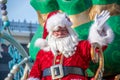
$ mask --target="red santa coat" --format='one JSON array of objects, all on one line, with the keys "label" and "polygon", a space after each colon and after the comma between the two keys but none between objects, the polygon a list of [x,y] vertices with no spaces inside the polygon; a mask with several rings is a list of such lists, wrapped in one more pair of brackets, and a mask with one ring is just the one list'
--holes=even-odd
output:
[{"label": "red santa coat", "polygon": [[[83,68],[81,69],[85,70],[89,67],[89,63],[91,59],[90,51],[91,47],[90,43],[88,42],[90,41],[84,40],[82,41],[80,41],[77,46],[77,48],[75,52],[75,54],[68,58],[64,57],[63,62],[63,66],[67,66],[76,67]],[[54,58],[54,54],[50,51],[47,52],[43,50],[40,50],[37,55],[36,59],[30,73],[29,77],[38,79],[43,80],[52,80],[51,77],[51,76],[42,77],[42,73],[44,69],[49,68],[51,67],[53,63],[52,63]],[[77,75],[73,74],[69,74],[69,75],[63,77],[61,80],[86,80],[86,77],[84,76]],[[60,55],[58,55],[56,60],[59,59],[60,59]]]},{"label": "red santa coat", "polygon": [[[101,46],[106,45],[112,42],[114,38],[114,35],[112,29],[107,25],[102,23],[106,22],[104,21],[106,20],[100,21],[99,21],[99,17],[98,17],[97,17],[96,20],[91,27],[89,32],[89,36],[88,37],[89,41],[85,40],[79,42],[77,46],[76,46],[77,48],[75,52],[76,53],[72,55],[72,56],[68,58],[64,57],[63,62],[63,64],[61,65],[66,66],[82,68],[84,70],[85,70],[89,67],[89,63],[91,59],[90,48],[91,50],[91,44],[89,43],[94,43],[96,42],[100,44]],[[43,77],[43,72],[46,68],[50,68],[53,64],[54,54],[53,55],[52,51],[45,51],[41,49],[38,53],[36,59],[32,68],[29,76],[29,80],[50,80],[52,79],[51,76],[49,76]],[[84,76],[74,74],[70,74],[68,75],[63,77],[62,80],[86,80],[86,77]],[[104,10],[104,13],[106,16],[102,16],[103,18],[104,19],[107,15],[109,18],[109,16]],[[58,55],[56,60],[60,58],[60,55]],[[99,24],[104,24],[100,26],[99,25]],[[40,42],[38,46],[42,43]],[[103,31],[101,30],[102,28],[103,30]],[[105,46],[104,50],[106,48]],[[98,18],[98,21],[97,19]]]}]

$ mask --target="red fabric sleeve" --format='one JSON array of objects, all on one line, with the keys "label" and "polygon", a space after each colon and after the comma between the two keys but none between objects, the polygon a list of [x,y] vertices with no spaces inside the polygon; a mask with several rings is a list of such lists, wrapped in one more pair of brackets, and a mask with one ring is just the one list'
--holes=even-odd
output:
[{"label": "red fabric sleeve", "polygon": [[83,57],[85,58],[83,59],[89,60],[87,61],[91,60],[91,53],[90,55],[91,44],[88,42],[90,41],[84,40],[80,42],[80,48],[82,52]]},{"label": "red fabric sleeve", "polygon": [[80,62],[81,67],[80,65],[80,67],[85,70],[86,69],[89,67],[89,63],[91,60],[91,56],[90,52],[91,46],[89,42],[90,41],[85,40],[81,40],[78,44],[77,48],[77,52],[80,56],[79,60]]},{"label": "red fabric sleeve", "polygon": [[36,59],[34,63],[30,72],[29,77],[29,78],[33,77],[31,78],[39,78],[40,80],[41,74],[41,66],[40,65],[41,61],[40,63],[41,52],[39,51],[36,57]]}]

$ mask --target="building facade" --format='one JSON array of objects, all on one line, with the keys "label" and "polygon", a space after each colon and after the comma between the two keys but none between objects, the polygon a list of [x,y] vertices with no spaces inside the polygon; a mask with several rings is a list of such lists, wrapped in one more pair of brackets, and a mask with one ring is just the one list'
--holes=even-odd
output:
[{"label": "building facade", "polygon": [[[12,35],[15,39],[16,40],[22,45],[24,49],[28,52],[28,50],[27,46],[30,41],[32,38],[37,29],[38,25],[39,24],[35,23],[27,22],[25,19],[23,22],[17,21],[12,20],[11,22],[10,20],[10,26],[8,27],[10,31],[11,32],[6,31],[7,33]],[[10,62],[13,58],[9,55],[8,50],[10,43],[8,41],[4,40],[4,43],[0,42],[0,53],[2,54],[2,58],[0,58],[0,80],[4,80],[5,77],[7,77],[7,75],[9,72],[10,71],[9,66],[9,60]],[[0,21],[0,26],[1,28],[3,24],[1,18]]]}]

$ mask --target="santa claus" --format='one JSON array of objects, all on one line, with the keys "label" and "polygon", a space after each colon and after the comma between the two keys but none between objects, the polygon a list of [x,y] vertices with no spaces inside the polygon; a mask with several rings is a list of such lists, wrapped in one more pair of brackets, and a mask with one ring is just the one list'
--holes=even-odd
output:
[{"label": "santa claus", "polygon": [[[106,46],[110,43],[111,43],[114,37],[113,34],[112,29],[106,24],[105,23],[108,19],[110,16],[108,11],[103,11],[98,15],[96,15],[94,20],[95,20],[90,29],[89,34],[88,40],[79,40],[77,35],[73,29],[71,28],[72,24],[72,23],[69,18],[65,13],[61,13],[57,11],[56,11],[49,14],[46,22],[44,26],[43,39],[38,39],[35,44],[37,46],[41,48],[36,57],[36,59],[34,63],[30,72],[28,80],[87,80],[87,78],[85,75],[85,70],[89,67],[89,63],[91,60],[91,56],[90,51],[92,42],[93,43],[97,43],[102,46]],[[47,41],[46,39],[47,37]]]}]

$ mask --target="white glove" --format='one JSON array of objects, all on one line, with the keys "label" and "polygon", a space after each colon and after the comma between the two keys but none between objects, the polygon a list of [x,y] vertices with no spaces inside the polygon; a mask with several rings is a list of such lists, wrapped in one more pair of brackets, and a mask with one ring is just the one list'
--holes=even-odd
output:
[{"label": "white glove", "polygon": [[102,31],[104,26],[103,26],[105,22],[109,19],[110,15],[110,12],[107,10],[103,10],[100,14],[96,14],[94,19],[95,23],[97,26],[98,31],[102,32],[100,31]]}]

